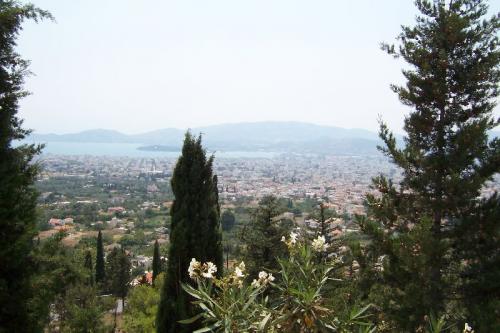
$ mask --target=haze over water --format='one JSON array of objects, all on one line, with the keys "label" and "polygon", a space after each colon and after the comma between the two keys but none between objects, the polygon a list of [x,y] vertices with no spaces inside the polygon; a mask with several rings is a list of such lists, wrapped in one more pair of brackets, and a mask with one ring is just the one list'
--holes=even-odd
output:
[{"label": "haze over water", "polygon": [[[105,156],[117,156],[140,157],[161,157],[176,158],[180,156],[181,152],[179,151],[151,151],[139,150],[138,148],[145,145],[140,144],[118,143],[91,143],[69,142],[47,142],[43,151],[43,154],[63,155],[82,155]],[[259,151],[216,151],[214,155],[218,158],[271,158],[276,156],[280,153]]]}]

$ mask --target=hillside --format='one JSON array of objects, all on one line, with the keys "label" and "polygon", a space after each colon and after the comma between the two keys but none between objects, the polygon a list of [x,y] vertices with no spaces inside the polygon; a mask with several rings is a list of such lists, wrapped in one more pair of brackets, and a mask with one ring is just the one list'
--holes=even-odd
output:
[{"label": "hillside", "polygon": [[[224,124],[190,129],[195,134],[201,133],[209,150],[253,150],[299,152],[314,152],[318,153],[325,152],[343,154],[370,154],[376,152],[377,134],[363,129],[349,129],[295,122],[257,122],[253,123],[244,123]],[[135,143],[144,145],[146,150],[150,146],[180,147],[184,136],[184,130],[173,128],[166,128],[143,133],[130,135],[113,130],[99,129],[89,130],[77,133],[63,134],[41,134],[35,133],[30,137],[30,141],[43,142],[113,143]]]}]

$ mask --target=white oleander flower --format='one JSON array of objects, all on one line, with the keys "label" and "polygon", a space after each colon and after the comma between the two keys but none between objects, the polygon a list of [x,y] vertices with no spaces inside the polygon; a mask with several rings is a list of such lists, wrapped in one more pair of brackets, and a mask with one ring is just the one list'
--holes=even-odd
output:
[{"label": "white oleander flower", "polygon": [[465,323],[463,332],[466,333],[474,333],[474,331],[471,326],[467,323]]},{"label": "white oleander flower", "polygon": [[217,272],[217,268],[216,265],[211,262],[207,262],[204,266],[204,272],[202,272],[202,276],[209,279],[213,278],[215,273]]},{"label": "white oleander flower", "polygon": [[259,271],[258,279],[254,279],[252,283],[252,287],[259,287],[264,286],[275,280],[274,276],[270,273],[264,272],[266,271],[261,271],[260,273]]},{"label": "white oleander flower", "polygon": [[298,235],[297,233],[293,232],[291,232],[290,235],[290,243],[293,245],[295,245],[297,241]]},{"label": "white oleander flower", "polygon": [[193,258],[192,259],[189,266],[188,271],[190,278],[194,279],[198,277],[199,277],[199,273],[201,269],[201,263],[196,260],[197,259]]},{"label": "white oleander flower", "polygon": [[312,245],[313,249],[318,252],[325,252],[327,249],[329,245],[329,244],[326,243],[326,240],[324,236],[318,236],[317,238],[313,240]]},{"label": "white oleander flower", "polygon": [[244,262],[242,261],[239,265],[235,267],[234,273],[237,278],[241,278],[245,277],[244,271],[245,273],[245,267],[246,269]]}]

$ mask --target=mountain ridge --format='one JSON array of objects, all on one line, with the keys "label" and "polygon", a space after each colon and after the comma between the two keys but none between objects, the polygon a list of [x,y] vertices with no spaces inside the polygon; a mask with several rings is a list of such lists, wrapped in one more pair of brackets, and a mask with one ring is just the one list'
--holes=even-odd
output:
[{"label": "mountain ridge", "polygon": [[[317,137],[318,132],[327,137],[343,138],[354,137],[376,139],[377,133],[368,130],[357,128],[350,129],[346,128],[331,126],[319,125],[301,122],[275,122],[258,122],[228,123],[192,128],[186,130],[175,128],[165,128],[134,134],[127,134],[117,130],[105,129],[92,129],[71,133],[58,134],[52,133],[39,133],[35,132],[30,136],[30,140],[37,141],[93,142],[98,143],[114,143],[118,142],[129,143],[138,143],[142,144],[151,143],[157,144],[164,143],[173,136],[176,138],[183,137],[185,132],[189,130],[194,134],[202,133],[203,136],[209,139],[217,140],[220,138],[227,139],[227,136],[246,137],[250,135],[254,138],[261,137],[259,141],[268,140],[270,136],[285,135],[282,139],[289,140],[293,134],[295,141],[301,141],[306,138]],[[255,134],[265,134],[265,139],[262,139],[262,135]],[[295,136],[300,133],[299,137]],[[266,133],[258,133],[263,131]]]},{"label": "mountain ridge", "polygon": [[[353,128],[349,129],[340,127],[313,124],[302,122],[286,122],[271,121],[265,122],[228,123],[189,129],[195,135],[202,133],[204,144],[209,150],[244,151],[263,151],[302,152],[344,154],[377,154],[376,146],[381,143],[377,133],[365,129]],[[75,133],[59,134],[43,134],[33,133],[27,141],[40,142],[118,143],[131,143],[146,146],[160,146],[177,147],[181,147],[186,130],[174,128],[164,128],[136,134],[126,134],[115,130],[103,129],[91,129]],[[492,137],[500,137],[500,132],[491,132]],[[398,141],[402,144],[402,136],[395,134]]]}]

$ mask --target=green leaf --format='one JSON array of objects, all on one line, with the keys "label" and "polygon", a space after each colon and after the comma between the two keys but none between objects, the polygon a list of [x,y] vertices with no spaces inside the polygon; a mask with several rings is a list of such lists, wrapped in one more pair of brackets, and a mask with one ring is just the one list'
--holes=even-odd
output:
[{"label": "green leaf", "polygon": [[182,324],[191,324],[203,317],[203,313],[200,313],[188,319],[181,320],[177,321]]},{"label": "green leaf", "polygon": [[260,331],[264,331],[267,327],[267,325],[272,314],[270,313],[268,313],[260,323],[259,325],[259,329]]},{"label": "green leaf", "polygon": [[222,325],[220,321],[217,322],[213,324],[214,325],[209,326],[193,331],[193,333],[200,333],[213,331],[216,328],[220,327]]}]

